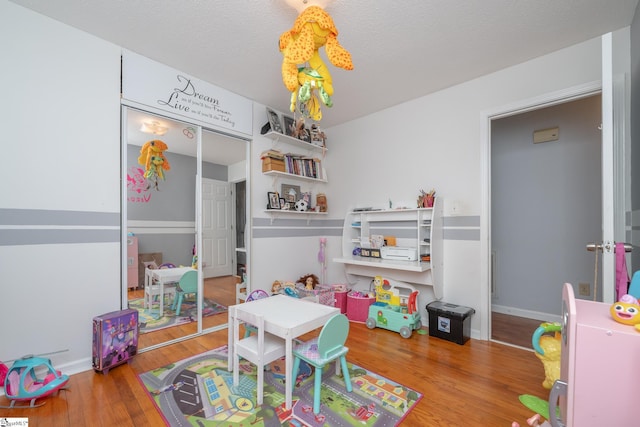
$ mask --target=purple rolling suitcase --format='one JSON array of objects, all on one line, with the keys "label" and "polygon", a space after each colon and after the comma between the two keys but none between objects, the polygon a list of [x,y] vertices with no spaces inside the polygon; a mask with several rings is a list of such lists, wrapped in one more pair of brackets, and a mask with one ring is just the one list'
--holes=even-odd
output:
[{"label": "purple rolling suitcase", "polygon": [[125,309],[104,314],[93,318],[93,350],[92,363],[95,371],[107,374],[110,368],[121,364],[130,362],[131,358],[137,353],[138,339],[138,311],[134,309]]}]

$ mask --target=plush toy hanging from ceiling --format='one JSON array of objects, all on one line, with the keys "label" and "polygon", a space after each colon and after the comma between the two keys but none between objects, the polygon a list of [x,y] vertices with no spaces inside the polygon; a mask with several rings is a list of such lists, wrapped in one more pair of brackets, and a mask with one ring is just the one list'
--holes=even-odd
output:
[{"label": "plush toy hanging from ceiling", "polygon": [[162,140],[151,140],[153,141],[148,141],[141,147],[140,154],[138,158],[138,163],[145,167],[144,177],[154,183],[156,190],[158,190],[158,178],[165,180],[164,171],[170,170],[170,165],[163,152],[169,148]]},{"label": "plush toy hanging from ceiling", "polygon": [[283,55],[282,74],[284,84],[291,93],[291,100],[290,111],[295,112],[297,105],[299,111],[305,116],[317,121],[321,121],[320,101],[328,107],[332,106],[333,85],[331,76],[326,65],[319,55],[319,49],[323,46],[330,62],[335,66],[348,70],[353,70],[353,65],[350,53],[340,45],[337,39],[338,32],[330,15],[319,6],[310,6],[302,11],[294,22],[293,28],[283,33],[279,40],[279,48]]}]

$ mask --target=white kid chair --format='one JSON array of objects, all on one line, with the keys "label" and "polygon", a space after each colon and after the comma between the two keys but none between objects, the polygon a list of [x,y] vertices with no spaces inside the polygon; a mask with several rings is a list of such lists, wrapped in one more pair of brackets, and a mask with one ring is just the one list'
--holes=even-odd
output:
[{"label": "white kid chair", "polygon": [[[145,273],[144,305],[145,309],[151,309],[153,301],[157,297],[161,294],[160,283],[153,280],[151,275],[147,270]],[[165,283],[163,293],[164,297],[170,297],[172,302],[175,301],[176,287],[176,283]],[[164,313],[160,313],[161,318]]]},{"label": "white kid chair", "polygon": [[[264,391],[264,369],[266,365],[280,358],[285,356],[285,342],[280,338],[272,335],[264,331],[264,320],[263,316],[249,313],[243,311],[241,306],[235,306],[234,331],[233,382],[236,387],[239,383],[239,361],[241,357],[256,365],[257,373],[257,404],[262,406]],[[256,334],[240,339],[239,334],[239,328],[240,322],[248,323],[255,326],[256,330]]]}]

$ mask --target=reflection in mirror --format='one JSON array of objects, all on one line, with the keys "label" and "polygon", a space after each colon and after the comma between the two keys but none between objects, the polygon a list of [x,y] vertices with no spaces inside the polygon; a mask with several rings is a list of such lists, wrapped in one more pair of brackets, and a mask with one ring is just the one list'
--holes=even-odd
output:
[{"label": "reflection in mirror", "polygon": [[[139,345],[141,349],[158,345],[198,333],[201,319],[203,329],[226,323],[226,307],[234,303],[237,275],[234,239],[218,235],[219,224],[228,222],[228,227],[233,227],[235,220],[218,199],[225,187],[231,188],[229,171],[246,159],[246,142],[224,137],[212,132],[202,131],[203,212],[209,212],[203,219],[203,248],[197,252],[196,198],[198,138],[199,130],[197,126],[125,107],[126,127],[124,134],[127,160],[126,169],[126,224],[128,237],[125,243],[127,276],[126,291],[129,306],[137,308],[140,314],[140,334]],[[180,307],[173,303],[180,291],[179,282],[182,273],[193,266],[195,251],[201,264],[204,280],[202,294],[186,294]],[[152,161],[147,165],[144,158],[148,152],[145,143],[159,140],[167,146],[164,151],[150,153]],[[202,298],[202,320],[197,313],[198,301]],[[222,145],[232,143],[238,146],[239,150]],[[232,156],[233,151],[239,151],[240,155]],[[216,283],[223,280],[228,286]],[[165,294],[161,301],[159,292]],[[234,199],[226,203],[231,206]]]},{"label": "reflection in mirror", "polygon": [[[246,222],[245,196],[246,172],[246,156],[247,142],[231,138],[203,129],[202,134],[202,249],[199,259],[202,264],[205,309],[203,315],[203,330],[227,323],[227,316],[207,315],[207,305],[227,307],[236,303],[237,293],[242,284],[246,267],[244,229]],[[236,232],[242,228],[241,236]]]}]

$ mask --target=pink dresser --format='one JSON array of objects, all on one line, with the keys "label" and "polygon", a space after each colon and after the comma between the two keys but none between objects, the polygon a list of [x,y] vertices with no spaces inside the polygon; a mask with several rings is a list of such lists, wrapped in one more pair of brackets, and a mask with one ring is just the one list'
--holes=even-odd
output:
[{"label": "pink dresser", "polygon": [[631,426],[640,425],[638,386],[640,382],[640,332],[636,331],[633,326],[624,325],[613,320],[609,312],[610,304],[575,299],[571,284],[565,284],[563,290],[561,366],[560,378],[551,390],[549,401],[552,406],[559,405],[561,420],[551,415],[551,426],[582,427]]},{"label": "pink dresser", "polygon": [[133,236],[127,236],[127,278],[128,288],[138,288],[139,283],[138,282],[139,278],[138,273],[138,241],[137,237]]}]

